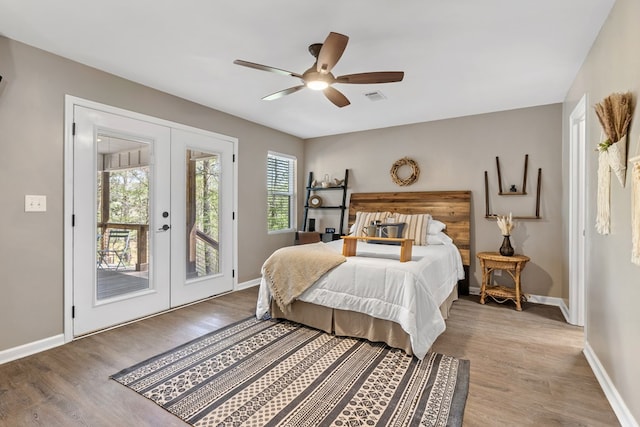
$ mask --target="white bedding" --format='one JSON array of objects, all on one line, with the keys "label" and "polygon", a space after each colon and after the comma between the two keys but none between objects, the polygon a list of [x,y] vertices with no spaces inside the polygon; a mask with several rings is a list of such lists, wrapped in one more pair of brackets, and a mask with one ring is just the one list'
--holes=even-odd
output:
[{"label": "white bedding", "polygon": [[[444,302],[459,280],[465,277],[459,250],[453,244],[419,246],[414,246],[412,252],[412,260],[404,263],[399,262],[400,247],[396,246],[358,242],[357,257],[347,257],[347,261],[325,274],[298,298],[303,301],[333,308],[364,313],[377,318],[388,320],[398,323],[410,337],[413,351],[418,358],[423,358],[435,340],[445,329],[445,322],[438,307]],[[257,317],[261,318],[269,312],[270,296],[264,277],[261,281],[256,312]],[[326,243],[330,247],[341,254],[342,248],[342,240]]]}]

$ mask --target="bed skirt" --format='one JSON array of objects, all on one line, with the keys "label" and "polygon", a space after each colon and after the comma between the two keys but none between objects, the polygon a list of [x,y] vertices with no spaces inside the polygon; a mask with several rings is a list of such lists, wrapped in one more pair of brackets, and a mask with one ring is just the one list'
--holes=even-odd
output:
[{"label": "bed skirt", "polygon": [[[409,356],[413,354],[409,335],[405,332],[399,324],[391,321],[375,318],[365,314],[356,312],[330,308],[298,300],[291,304],[290,312],[285,314],[278,307],[274,300],[271,300],[271,318],[286,319],[312,327],[339,336],[345,336],[363,338],[373,342],[384,342],[392,347],[403,349]],[[450,309],[453,302],[458,299],[457,284],[447,298],[440,307],[441,314],[446,321]]]}]

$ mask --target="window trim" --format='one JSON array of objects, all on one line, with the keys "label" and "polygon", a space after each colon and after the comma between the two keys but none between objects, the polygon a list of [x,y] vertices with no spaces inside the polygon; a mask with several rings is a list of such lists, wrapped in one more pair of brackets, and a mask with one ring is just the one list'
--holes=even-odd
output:
[{"label": "window trim", "polygon": [[268,176],[269,178],[269,158],[274,157],[284,159],[292,162],[292,172],[290,175],[290,192],[286,193],[282,192],[275,193],[278,194],[290,196],[290,208],[289,227],[284,229],[272,230],[269,229],[269,222],[267,217],[266,225],[268,234],[274,234],[289,233],[295,231],[297,226],[297,163],[297,159],[295,156],[270,150],[267,152],[266,173],[265,181],[267,193],[267,207],[269,202],[268,200],[271,194],[269,187]]}]

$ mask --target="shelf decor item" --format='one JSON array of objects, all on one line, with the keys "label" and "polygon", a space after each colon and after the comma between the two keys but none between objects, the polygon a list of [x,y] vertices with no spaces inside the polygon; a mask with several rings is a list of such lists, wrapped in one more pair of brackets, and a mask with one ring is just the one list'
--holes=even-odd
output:
[{"label": "shelf decor item", "polygon": [[322,206],[322,202],[323,202],[322,198],[318,195],[314,195],[310,197],[308,203],[309,203],[309,207],[316,208]]},{"label": "shelf decor item", "polygon": [[596,230],[599,234],[608,235],[610,231],[610,171],[614,172],[622,187],[625,187],[626,169],[626,147],[627,131],[633,115],[633,102],[631,93],[613,93],[594,106],[596,114],[602,127],[603,135],[597,149],[598,153],[598,180]]},{"label": "shelf decor item", "polygon": [[[393,164],[391,168],[390,173],[393,182],[400,186],[408,186],[414,183],[418,179],[420,172],[417,162],[409,158],[405,157],[400,159]],[[411,175],[405,178],[400,178],[398,174],[399,170],[404,166],[409,166],[411,169]]]}]

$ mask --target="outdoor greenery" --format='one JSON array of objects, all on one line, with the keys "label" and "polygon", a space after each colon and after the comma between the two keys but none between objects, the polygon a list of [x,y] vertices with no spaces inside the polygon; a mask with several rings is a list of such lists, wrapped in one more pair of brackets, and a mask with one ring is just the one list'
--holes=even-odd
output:
[{"label": "outdoor greenery", "polygon": [[267,209],[268,231],[286,230],[293,227],[292,217],[294,194],[294,184],[295,160],[289,157],[280,156],[269,153],[267,160]]},{"label": "outdoor greenery", "polygon": [[[201,231],[216,242],[219,242],[219,188],[221,172],[221,168],[219,157],[215,155],[201,159],[192,160],[195,164],[195,228]],[[219,249],[201,241],[197,241],[197,255],[198,259],[196,269],[198,276],[207,275],[219,272]]]},{"label": "outdoor greenery", "polygon": [[[221,172],[220,157],[216,155],[188,150],[187,154],[192,167],[193,181],[192,196],[187,198],[187,211],[192,212],[193,230],[187,230],[191,238],[195,239],[195,264],[191,269],[190,277],[205,276],[219,272],[219,196]],[[149,210],[150,170],[148,166],[98,173],[97,205],[97,223],[102,224],[149,224]],[[108,185],[108,199],[109,209],[107,218],[102,218],[103,185]],[[187,247],[187,263],[191,262],[191,253]],[[135,253],[136,238],[132,242],[131,251]],[[104,244],[99,241],[98,245]]]},{"label": "outdoor greenery", "polygon": [[[141,167],[132,169],[119,170],[108,172],[109,180],[109,217],[104,220],[106,222],[134,224],[148,224],[149,220],[149,167]],[[101,194],[102,179],[100,179],[104,174],[100,173],[98,183],[98,194]],[[103,222],[100,217],[102,209],[99,205],[98,214],[98,221]],[[98,198],[100,204],[102,198]]]},{"label": "outdoor greenery", "polygon": [[[97,223],[136,224],[148,224],[149,220],[149,167],[139,167],[130,169],[115,170],[107,172],[98,172],[97,183]],[[125,253],[126,265],[130,266],[138,262],[136,255],[139,236],[135,232]],[[102,218],[102,193],[106,178],[108,179],[109,191],[109,212],[107,218]],[[98,240],[98,251],[108,244],[104,240],[108,234],[101,236],[102,231],[108,233],[108,229],[98,229],[98,235],[103,238]],[[111,248],[121,250],[123,248]]]}]

